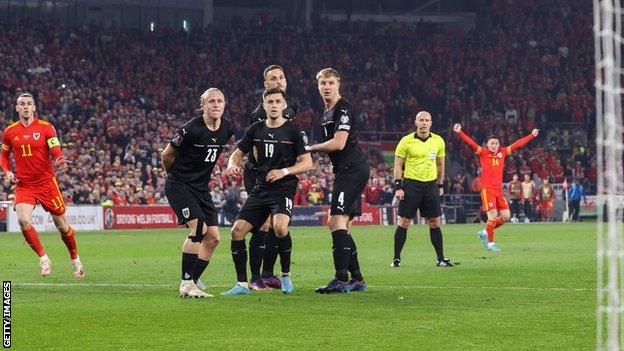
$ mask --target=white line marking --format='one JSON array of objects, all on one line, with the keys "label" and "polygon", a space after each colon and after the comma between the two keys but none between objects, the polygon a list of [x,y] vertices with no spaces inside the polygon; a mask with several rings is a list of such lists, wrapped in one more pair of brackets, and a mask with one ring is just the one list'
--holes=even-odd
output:
[{"label": "white line marking", "polygon": [[[434,290],[439,289],[457,289],[492,290],[514,290],[537,291],[570,291],[574,292],[597,291],[595,288],[576,288],[554,287],[515,287],[503,286],[499,287],[491,286],[440,286],[418,285],[411,286],[405,285],[398,286],[388,285],[368,285],[368,288],[379,289],[430,289]],[[24,283],[13,283],[14,286],[58,287],[111,287],[134,288],[177,288],[177,285],[157,284],[116,283],[50,283],[26,282]],[[307,285],[296,285],[302,288],[315,288],[319,286]],[[209,287],[229,287],[232,285],[218,285],[210,284]]]}]

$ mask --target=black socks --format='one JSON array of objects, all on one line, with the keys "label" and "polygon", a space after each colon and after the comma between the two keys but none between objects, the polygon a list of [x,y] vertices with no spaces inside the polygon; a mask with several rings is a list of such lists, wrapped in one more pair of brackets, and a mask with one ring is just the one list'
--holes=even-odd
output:
[{"label": "black socks", "polygon": [[334,264],[336,272],[336,278],[341,281],[348,282],[348,269],[349,261],[351,253],[351,248],[349,242],[349,236],[347,230],[337,230],[332,232],[333,250],[333,254]]}]

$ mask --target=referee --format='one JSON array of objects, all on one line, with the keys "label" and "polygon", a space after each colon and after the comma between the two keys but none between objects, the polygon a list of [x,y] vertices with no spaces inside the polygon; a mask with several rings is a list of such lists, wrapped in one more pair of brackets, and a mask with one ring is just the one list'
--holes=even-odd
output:
[{"label": "referee", "polygon": [[441,214],[440,197],[443,193],[443,183],[445,168],[445,142],[440,136],[430,132],[432,122],[431,113],[422,110],[416,116],[415,121],[416,131],[402,138],[395,151],[394,175],[395,181],[395,195],[399,200],[398,213],[400,220],[395,232],[394,245],[394,258],[390,267],[399,267],[401,260],[401,252],[405,243],[408,229],[418,209],[421,215],[426,218],[430,229],[431,242],[436,252],[438,267],[453,267],[452,263],[444,257],[443,248],[443,239],[440,227],[441,223]]}]

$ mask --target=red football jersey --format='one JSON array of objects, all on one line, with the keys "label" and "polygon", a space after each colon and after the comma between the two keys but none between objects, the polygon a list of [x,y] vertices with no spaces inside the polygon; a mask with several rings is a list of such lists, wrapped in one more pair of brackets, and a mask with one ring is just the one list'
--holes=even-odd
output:
[{"label": "red football jersey", "polygon": [[459,134],[460,138],[470,146],[474,152],[478,155],[481,167],[481,183],[482,189],[502,189],[504,167],[505,163],[505,158],[511,154],[511,153],[524,145],[535,137],[531,134],[517,141],[509,146],[501,147],[494,153],[485,148],[477,145],[475,141],[462,131]]},{"label": "red football jersey", "polygon": [[482,188],[489,189],[502,189],[504,165],[505,165],[505,159],[511,152],[510,147],[499,147],[498,151],[494,153],[489,151],[487,148],[480,148],[476,152],[479,158],[481,167],[482,181]]},{"label": "red football jersey", "polygon": [[[51,155],[56,159],[62,155],[56,132],[53,126],[48,122],[36,118],[28,127],[24,127],[20,122],[16,122],[5,128],[2,141],[2,149],[3,157],[8,161],[8,155],[13,149],[16,167],[15,174],[16,180],[21,184],[26,183],[26,184],[49,179],[56,176],[51,160]],[[8,165],[3,164],[3,169]]]}]

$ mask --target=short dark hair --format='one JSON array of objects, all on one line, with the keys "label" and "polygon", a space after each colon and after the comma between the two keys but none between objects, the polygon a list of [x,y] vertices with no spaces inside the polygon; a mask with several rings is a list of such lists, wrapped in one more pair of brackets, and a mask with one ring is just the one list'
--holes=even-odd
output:
[{"label": "short dark hair", "polygon": [[24,93],[19,94],[17,98],[16,97],[16,101],[21,97],[29,97],[33,99],[34,101],[35,99],[32,93],[28,92],[24,92]]},{"label": "short dark hair", "polygon": [[274,65],[269,65],[268,68],[267,66],[263,72],[263,78],[266,80],[268,72],[272,70],[277,69],[281,70],[284,74],[285,71],[284,70],[281,66],[273,64]]},{"label": "short dark hair", "polygon": [[286,100],[286,96],[284,90],[283,90],[278,87],[272,87],[274,88],[269,88],[264,91],[262,96],[263,100],[267,97],[266,96],[273,94],[280,94],[283,96],[284,100]]},{"label": "short dark hair", "polygon": [[488,142],[491,139],[495,139],[499,140],[499,143],[501,139],[496,135],[490,135],[487,139]]}]

